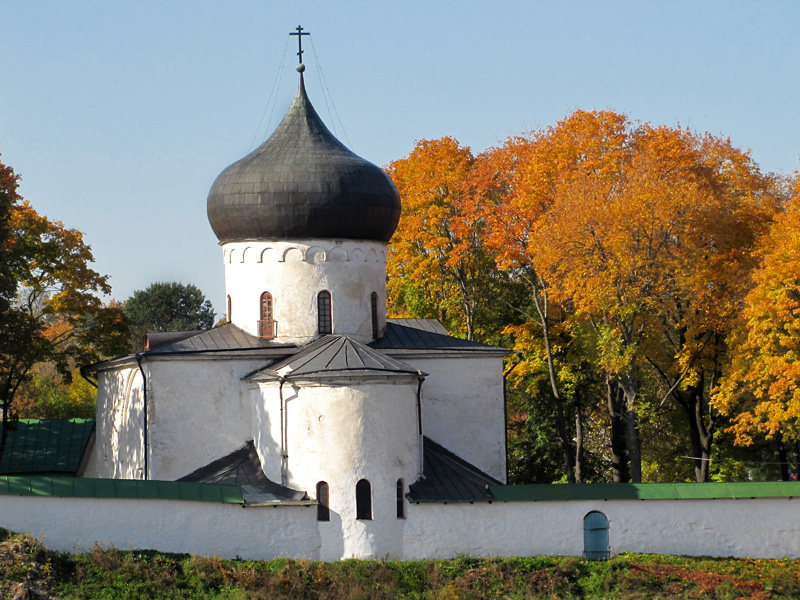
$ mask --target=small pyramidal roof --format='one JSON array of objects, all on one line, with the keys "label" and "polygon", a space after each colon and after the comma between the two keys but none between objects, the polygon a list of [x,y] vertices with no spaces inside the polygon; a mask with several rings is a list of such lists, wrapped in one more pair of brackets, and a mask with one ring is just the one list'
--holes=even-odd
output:
[{"label": "small pyramidal roof", "polygon": [[384,375],[414,375],[424,377],[425,373],[401,361],[389,357],[360,343],[345,335],[327,335],[313,342],[294,355],[248,375],[245,379],[254,380],[320,378],[339,375],[362,376],[379,374]]},{"label": "small pyramidal roof", "polygon": [[261,240],[323,238],[361,239],[388,242],[398,225],[401,208],[399,193],[388,175],[379,167],[353,153],[330,132],[313,107],[306,92],[303,74],[305,68],[302,63],[297,67],[300,74],[298,92],[287,113],[273,134],[253,152],[223,170],[212,185],[207,202],[208,220],[219,242]]}]

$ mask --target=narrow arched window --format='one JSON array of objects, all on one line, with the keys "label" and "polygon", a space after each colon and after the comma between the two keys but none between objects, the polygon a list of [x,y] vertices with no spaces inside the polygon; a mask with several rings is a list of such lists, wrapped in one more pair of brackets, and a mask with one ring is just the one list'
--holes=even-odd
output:
[{"label": "narrow arched window", "polygon": [[232,310],[231,297],[230,295],[227,295],[227,322],[231,322],[232,315],[231,314]]},{"label": "narrow arched window", "polygon": [[358,520],[372,520],[371,486],[370,483],[365,478],[358,481],[356,488],[356,515]]},{"label": "narrow arched window", "polygon": [[405,517],[404,490],[404,486],[403,479],[398,479],[396,485],[396,507],[397,515],[396,515],[398,519],[404,519]]},{"label": "narrow arched window", "polygon": [[273,301],[272,295],[266,291],[262,293],[260,300],[260,319],[258,324],[259,336],[263,338],[274,338]]},{"label": "narrow arched window", "polygon": [[332,334],[331,302],[331,296],[330,292],[324,290],[318,293],[318,332],[321,334]]},{"label": "narrow arched window", "polygon": [[371,305],[372,336],[374,340],[378,338],[378,300],[376,292],[372,292],[370,297]]},{"label": "narrow arched window", "polygon": [[321,481],[316,484],[317,510],[317,521],[330,521],[329,496],[329,490],[327,482]]}]

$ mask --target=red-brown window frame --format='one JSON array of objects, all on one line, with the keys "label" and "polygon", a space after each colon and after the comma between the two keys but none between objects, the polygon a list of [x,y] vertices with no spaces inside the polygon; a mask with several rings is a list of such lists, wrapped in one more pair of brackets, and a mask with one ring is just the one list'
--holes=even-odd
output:
[{"label": "red-brown window frame", "polygon": [[260,295],[259,310],[260,317],[259,326],[259,336],[263,338],[271,338],[275,336],[274,325],[274,303],[273,298],[270,292],[265,291]]}]

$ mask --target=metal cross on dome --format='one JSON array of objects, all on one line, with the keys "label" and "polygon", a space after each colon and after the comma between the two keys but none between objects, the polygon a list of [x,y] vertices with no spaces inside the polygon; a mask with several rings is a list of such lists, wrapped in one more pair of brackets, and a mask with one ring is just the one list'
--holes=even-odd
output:
[{"label": "metal cross on dome", "polygon": [[308,36],[311,34],[303,31],[302,26],[298,25],[295,32],[291,32],[289,35],[298,37],[298,60],[299,64],[302,64],[302,55],[304,51],[302,49],[302,36]]}]

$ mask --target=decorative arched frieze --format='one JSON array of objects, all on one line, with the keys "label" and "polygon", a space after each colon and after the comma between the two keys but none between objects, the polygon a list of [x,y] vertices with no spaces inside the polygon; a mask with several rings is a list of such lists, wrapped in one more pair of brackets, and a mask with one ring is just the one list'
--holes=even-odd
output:
[{"label": "decorative arched frieze", "polygon": [[269,246],[263,249],[260,254],[258,262],[261,263],[267,262],[274,259],[277,254],[276,250],[273,247]]},{"label": "decorative arched frieze", "polygon": [[326,261],[327,257],[325,250],[321,247],[317,246],[312,246],[307,248],[305,252],[305,261],[311,264],[318,264]]},{"label": "decorative arched frieze", "polygon": [[354,262],[365,262],[365,255],[363,249],[358,247],[352,249],[350,256],[350,260]]},{"label": "decorative arched frieze", "polygon": [[346,262],[348,259],[345,250],[337,246],[330,250],[327,255],[327,262]]},{"label": "decorative arched frieze", "polygon": [[303,262],[303,252],[299,248],[294,246],[290,246],[284,250],[278,262]]}]

